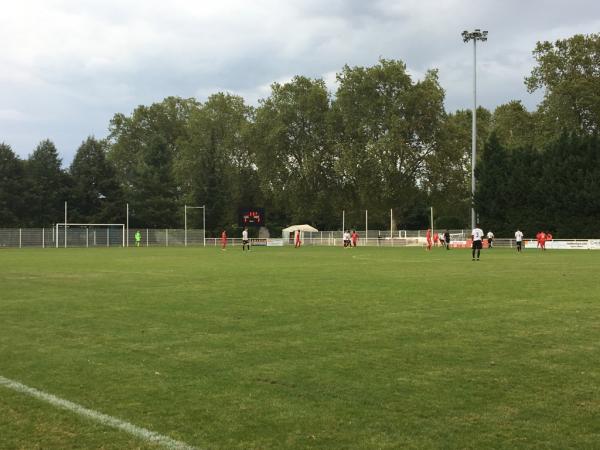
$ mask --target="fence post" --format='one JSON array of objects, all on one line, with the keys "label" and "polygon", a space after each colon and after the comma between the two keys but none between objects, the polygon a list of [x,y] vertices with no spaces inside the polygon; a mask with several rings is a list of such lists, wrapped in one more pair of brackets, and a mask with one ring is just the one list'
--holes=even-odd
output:
[{"label": "fence post", "polygon": [[45,248],[45,228],[42,228],[42,248]]},{"label": "fence post", "polygon": [[166,247],[168,247],[168,229],[165,229],[166,235]]},{"label": "fence post", "polygon": [[19,248],[23,247],[22,246],[22,230],[20,227],[19,232]]},{"label": "fence post", "polygon": [[150,230],[146,229],[146,247],[149,247],[149,231]]},{"label": "fence post", "polygon": [[89,228],[86,228],[86,248],[89,248]]},{"label": "fence post", "polygon": [[109,228],[107,228],[107,247],[109,247],[109,239],[110,237],[109,232]]}]

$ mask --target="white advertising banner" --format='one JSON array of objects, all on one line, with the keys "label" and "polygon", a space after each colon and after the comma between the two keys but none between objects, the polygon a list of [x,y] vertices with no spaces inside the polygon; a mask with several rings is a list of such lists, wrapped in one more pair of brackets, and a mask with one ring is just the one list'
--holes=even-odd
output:
[{"label": "white advertising banner", "polygon": [[272,246],[277,246],[281,247],[284,245],[284,241],[283,239],[271,238],[272,239],[267,239],[267,246],[271,247]]},{"label": "white advertising banner", "polygon": [[[546,249],[554,249],[569,250],[574,249],[579,250],[600,249],[600,240],[554,240],[550,241],[546,241],[545,245]],[[526,241],[525,248],[528,249],[534,249],[539,248],[537,240],[530,240]]]}]

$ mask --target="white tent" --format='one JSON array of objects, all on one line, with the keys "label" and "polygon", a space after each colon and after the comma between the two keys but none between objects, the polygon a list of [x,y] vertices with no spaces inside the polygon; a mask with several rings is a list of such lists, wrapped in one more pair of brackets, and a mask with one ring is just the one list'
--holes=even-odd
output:
[{"label": "white tent", "polygon": [[304,224],[300,225],[293,225],[286,228],[282,230],[283,236],[286,236],[290,233],[294,232],[298,230],[302,232],[318,232],[318,230],[311,226],[307,224]]},{"label": "white tent", "polygon": [[293,243],[294,233],[298,230],[300,231],[301,239],[304,240],[304,232],[318,232],[318,230],[311,226],[307,224],[303,224],[301,225],[293,225],[286,228],[282,230],[282,238],[287,241],[289,240],[290,243]]}]

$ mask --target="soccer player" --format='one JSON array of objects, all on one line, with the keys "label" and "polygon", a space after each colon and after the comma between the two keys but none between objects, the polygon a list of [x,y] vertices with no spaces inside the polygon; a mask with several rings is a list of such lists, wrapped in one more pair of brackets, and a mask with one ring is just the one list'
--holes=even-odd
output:
[{"label": "soccer player", "polygon": [[472,230],[472,260],[475,261],[475,260],[480,261],[480,252],[482,248],[482,240],[484,233],[479,224],[475,225],[477,227]]},{"label": "soccer player", "polygon": [[545,251],[545,244],[547,237],[545,232],[541,231],[539,234],[539,245],[542,251]]},{"label": "soccer player", "polygon": [[299,248],[301,245],[300,234],[300,230],[296,230],[295,233],[295,248]]},{"label": "soccer player", "polygon": [[445,233],[440,233],[439,236],[439,240],[442,247],[444,247],[446,246]]},{"label": "soccer player", "polygon": [[432,246],[431,229],[427,229],[426,235],[427,245],[427,250],[430,251]]},{"label": "soccer player", "polygon": [[490,230],[487,234],[488,248],[492,248],[493,246],[493,241],[495,236],[494,235],[492,231]]},{"label": "soccer player", "polygon": [[242,248],[244,252],[247,246],[248,251],[250,251],[250,248],[248,234],[247,228],[244,228],[242,232]]},{"label": "soccer player", "polygon": [[226,249],[227,241],[227,234],[225,230],[224,229],[221,235],[221,238],[222,250],[224,250]]},{"label": "soccer player", "polygon": [[522,244],[523,234],[518,228],[517,231],[515,233],[515,237],[517,252],[521,252],[522,250]]},{"label": "soccer player", "polygon": [[137,230],[134,236],[136,244],[136,247],[139,247],[141,242],[141,234],[139,230]]},{"label": "soccer player", "polygon": [[433,236],[434,246],[437,247],[439,242],[439,235],[436,231]]},{"label": "soccer player", "polygon": [[350,234],[348,230],[345,230],[343,234],[343,247],[346,248],[350,247]]},{"label": "soccer player", "polygon": [[443,233],[446,249],[449,250],[450,248],[450,242],[451,240],[450,235],[448,230],[446,230],[444,234]]},{"label": "soccer player", "polygon": [[354,230],[353,231],[351,236],[352,246],[356,248],[359,237],[358,233]]}]

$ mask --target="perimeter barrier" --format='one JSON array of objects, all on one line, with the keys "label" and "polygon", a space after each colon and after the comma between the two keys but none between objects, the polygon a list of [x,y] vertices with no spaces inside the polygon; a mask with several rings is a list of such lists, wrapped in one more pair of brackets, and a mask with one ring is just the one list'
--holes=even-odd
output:
[{"label": "perimeter barrier", "polygon": [[[89,248],[134,247],[173,247],[194,246],[220,247],[222,243],[221,238],[208,238],[203,229],[165,229],[131,228],[124,233],[121,227],[74,227],[68,226],[65,231],[62,227],[57,234],[56,227],[42,228],[8,228],[0,229],[0,248]],[[389,230],[367,230],[359,233],[357,246],[384,247],[423,247],[427,245],[426,230],[397,230],[393,232]],[[301,232],[301,241],[303,246],[343,246],[343,231],[338,231]],[[555,239],[544,243],[547,250],[565,249],[600,249],[600,239]],[[450,248],[471,248],[470,230],[449,230],[451,238]],[[281,246],[294,245],[293,234],[279,238],[250,238],[252,246]],[[515,239],[498,238],[493,240],[493,247],[504,248],[517,248]],[[535,238],[524,238],[522,247],[527,250],[540,248]],[[227,246],[242,246],[241,237],[227,238]],[[433,247],[443,247],[442,241],[433,242]],[[484,248],[488,247],[486,238],[484,240]]]}]

